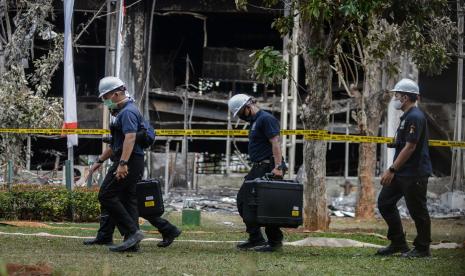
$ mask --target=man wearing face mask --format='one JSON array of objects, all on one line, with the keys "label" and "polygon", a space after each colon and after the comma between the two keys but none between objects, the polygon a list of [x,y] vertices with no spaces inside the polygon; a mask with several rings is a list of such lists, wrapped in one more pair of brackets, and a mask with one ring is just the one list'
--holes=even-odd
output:
[{"label": "man wearing face mask", "polygon": [[[268,173],[273,173],[275,177],[282,178],[284,173],[285,166],[283,162],[280,144],[280,128],[278,120],[268,113],[259,109],[254,98],[244,94],[237,94],[228,101],[229,108],[234,117],[238,117],[243,120],[249,122],[250,126],[249,131],[249,137],[248,152],[252,165],[251,171],[246,175],[245,180],[251,180],[265,176]],[[247,197],[251,193],[250,188],[243,184],[238,193],[237,198],[237,204],[238,210],[246,225],[246,231],[249,235],[248,240],[237,245],[238,250],[246,250],[256,248],[255,251],[262,252],[270,252],[280,250],[282,246],[283,235],[279,227],[269,226],[265,227],[265,232],[269,241],[267,243],[262,234],[259,226],[249,222],[244,219],[251,212],[247,203]]]},{"label": "man wearing face mask", "polygon": [[[392,243],[388,246],[378,250],[377,255],[390,255],[401,252],[403,257],[430,257],[431,229],[430,219],[426,204],[426,198],[428,178],[432,174],[432,169],[428,147],[428,134],[427,121],[424,114],[415,104],[420,93],[418,85],[410,79],[401,79],[390,92],[395,92],[394,108],[403,111],[397,131],[394,143],[389,146],[395,148],[394,162],[389,169],[384,172],[381,179],[382,189],[378,198],[378,209],[388,225],[388,238]],[[413,244],[415,248],[409,251],[398,210],[396,205],[401,197],[404,197],[409,212],[416,225],[417,235]]]},{"label": "man wearing face mask", "polygon": [[[167,220],[159,216],[153,216],[150,215],[146,216],[141,216],[148,221],[155,227],[156,227],[162,236],[163,239],[156,245],[159,247],[166,247],[170,246],[177,237],[181,234],[181,230],[172,224]],[[84,245],[108,245],[113,243],[113,235],[115,228],[115,221],[107,214],[103,213],[104,209],[100,218],[100,226],[97,232],[97,237],[89,240],[83,241]],[[116,118],[121,110],[122,109],[117,108],[115,109],[110,109],[110,114]],[[139,246],[138,244],[132,247],[127,251],[135,252],[139,251]],[[113,123],[110,127],[113,134],[116,131]],[[139,133],[136,136],[136,144],[140,143],[139,138],[140,140]],[[128,101],[135,102],[130,96]],[[111,138],[109,140],[110,145],[113,143]],[[135,216],[135,211],[131,213]]]},{"label": "man wearing face mask", "polygon": [[[102,217],[106,216],[114,221],[125,238],[124,242],[119,245],[110,247],[110,251],[121,252],[129,250],[138,244],[144,237],[138,226],[138,219],[136,189],[136,183],[142,178],[144,166],[144,153],[142,148],[135,143],[136,139],[136,134],[143,122],[143,119],[134,102],[129,100],[125,93],[124,83],[118,78],[114,77],[106,77],[100,80],[99,87],[99,96],[103,101],[104,105],[111,110],[120,109],[112,126],[112,143],[110,147],[102,153],[98,160],[91,169],[92,172],[98,169],[106,159],[110,159],[113,163],[109,169],[100,189],[98,197],[102,211]],[[105,243],[103,237],[100,237],[101,243]],[[98,235],[96,240],[100,240]]]}]

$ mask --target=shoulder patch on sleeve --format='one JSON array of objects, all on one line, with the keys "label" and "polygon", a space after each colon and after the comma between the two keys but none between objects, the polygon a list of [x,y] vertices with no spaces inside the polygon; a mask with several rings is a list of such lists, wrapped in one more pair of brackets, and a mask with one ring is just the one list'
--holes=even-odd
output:
[{"label": "shoulder patch on sleeve", "polygon": [[414,124],[412,124],[414,123],[410,124],[409,129],[409,133],[411,134],[415,134],[416,128]]}]

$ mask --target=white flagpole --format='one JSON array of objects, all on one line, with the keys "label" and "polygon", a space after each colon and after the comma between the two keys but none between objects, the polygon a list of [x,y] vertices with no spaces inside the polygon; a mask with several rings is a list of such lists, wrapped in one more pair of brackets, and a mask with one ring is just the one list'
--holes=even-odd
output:
[{"label": "white flagpole", "polygon": [[[72,41],[72,21],[74,0],[65,0],[64,3],[65,28],[64,39],[64,82],[63,86],[64,102],[64,129],[77,128],[76,96],[75,81],[73,64]],[[78,137],[76,133],[72,135],[67,135],[68,159],[70,164],[69,168],[71,177],[70,182],[71,180],[70,186],[73,187],[74,171],[74,164],[73,147],[78,144]]]}]

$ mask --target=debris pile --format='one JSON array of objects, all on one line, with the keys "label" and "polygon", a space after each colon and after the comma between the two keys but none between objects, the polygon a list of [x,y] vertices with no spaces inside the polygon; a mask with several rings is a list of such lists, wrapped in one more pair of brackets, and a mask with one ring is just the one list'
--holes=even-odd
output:
[{"label": "debris pile", "polygon": [[[427,192],[427,206],[431,218],[441,219],[452,218],[458,218],[465,217],[465,193],[461,191],[456,191],[454,192],[447,192],[439,196],[431,192]],[[351,193],[345,197],[342,193],[338,196],[329,198],[330,205],[328,206],[332,216],[341,217],[355,217],[356,193]],[[402,218],[409,218],[410,216],[404,199],[402,198],[398,204],[399,213]],[[376,208],[376,216],[381,217],[379,212]]]},{"label": "debris pile", "polygon": [[177,211],[181,211],[187,202],[195,208],[203,211],[212,212],[220,212],[233,214],[237,214],[236,198],[237,190],[226,188],[221,190],[210,189],[200,190],[194,193],[182,190],[181,191],[177,190],[170,191],[170,196],[165,199],[165,208],[171,209]]}]

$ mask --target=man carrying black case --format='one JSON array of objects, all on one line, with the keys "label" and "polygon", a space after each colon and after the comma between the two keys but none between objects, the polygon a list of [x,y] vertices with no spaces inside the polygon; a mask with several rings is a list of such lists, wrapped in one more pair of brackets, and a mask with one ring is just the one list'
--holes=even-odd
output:
[{"label": "man carrying black case", "polygon": [[[255,99],[245,94],[237,94],[231,98],[228,102],[229,109],[233,116],[249,122],[250,126],[249,131],[249,140],[248,151],[250,159],[253,163],[252,169],[245,178],[245,181],[263,177],[268,173],[273,173],[276,177],[283,178],[283,166],[281,149],[280,144],[280,129],[279,122],[270,114],[258,108]],[[278,226],[265,226],[265,232],[268,239],[267,243],[263,236],[260,227],[255,221],[256,210],[249,204],[252,196],[252,187],[244,182],[239,191],[237,197],[237,204],[238,210],[246,226],[246,231],[249,235],[248,240],[237,245],[238,249],[243,250],[254,249],[259,252],[271,252],[276,251],[282,248],[283,233]]]},{"label": "man carrying black case", "polygon": [[[113,138],[109,140],[111,147],[101,155],[98,162],[94,163],[90,171],[89,175],[101,167],[104,161],[111,157],[114,163],[110,169],[99,192],[99,198],[106,198],[110,190],[108,187],[115,187],[121,189],[117,194],[111,194],[113,201],[121,202],[125,209],[127,219],[123,222],[131,223],[134,232],[143,237],[142,233],[139,231],[138,218],[138,213],[136,189],[140,189],[140,185],[144,185],[155,189],[160,187],[157,182],[149,183],[140,182],[143,171],[143,141],[139,141],[143,135],[139,135],[139,131],[143,129],[143,118],[132,100],[125,95],[125,91],[124,82],[117,78],[113,77],[106,77],[101,80],[99,86],[100,97],[103,99],[105,104],[109,109],[112,115],[116,117],[115,123],[110,126]],[[84,245],[109,245],[113,244],[113,233],[116,225],[118,227],[125,240],[122,245],[109,248],[113,251],[138,251],[141,238],[135,239],[130,239],[132,232],[126,229],[125,225],[117,224],[122,218],[115,213],[113,214],[103,205],[100,220],[100,226],[96,238],[84,241]],[[167,247],[181,234],[180,230],[166,220],[160,217],[162,213],[158,214],[149,212],[141,215],[158,229],[164,239],[156,245],[160,247]],[[129,162],[121,158],[122,155],[121,144],[126,143],[125,137],[121,138],[122,128],[128,128],[127,125],[131,126],[131,132],[133,132],[133,143],[134,151],[137,151],[137,156],[131,155]],[[130,185],[130,189],[122,189],[121,180],[118,180],[120,167],[123,167],[122,172],[124,180]],[[118,98],[118,102],[114,103],[112,99],[114,93],[119,93],[122,100]],[[137,164],[132,160],[137,157]],[[131,110],[127,110],[130,106]]]}]

